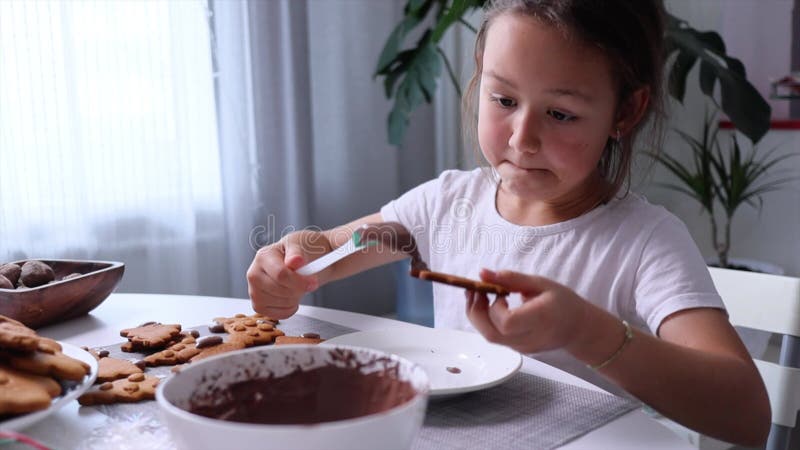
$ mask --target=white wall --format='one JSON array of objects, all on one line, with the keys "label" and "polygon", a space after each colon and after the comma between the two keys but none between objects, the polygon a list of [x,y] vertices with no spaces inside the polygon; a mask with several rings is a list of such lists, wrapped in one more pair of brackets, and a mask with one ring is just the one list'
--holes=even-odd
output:
[{"label": "white wall", "polygon": [[[769,79],[788,74],[790,66],[790,26],[792,0],[672,0],[666,2],[669,10],[699,30],[716,29],[722,36],[730,54],[742,60],[748,71],[748,77],[765,97],[769,94]],[[765,194],[763,208],[760,212],[745,205],[738,211],[733,223],[731,256],[753,258],[778,264],[790,275],[800,275],[800,183],[795,182],[779,192]],[[638,190],[644,193],[652,202],[662,204],[681,218],[687,225],[701,250],[706,256],[714,256],[708,218],[700,212],[699,205],[687,197],[660,187],[655,183],[675,180],[662,169],[656,168],[647,179],[648,184],[638,183]],[[696,69],[690,74],[685,105],[674,105],[669,126],[699,135],[702,128],[705,99],[698,90]],[[800,153],[800,132],[775,130],[768,133],[758,146],[764,151],[779,145],[779,154]],[[684,143],[671,134],[666,141],[664,150],[676,154],[689,152]],[[774,118],[785,118],[788,114],[788,103],[780,100],[770,100]],[[800,177],[800,157],[789,160],[780,167],[785,174]],[[644,172],[638,174],[641,179]]]}]

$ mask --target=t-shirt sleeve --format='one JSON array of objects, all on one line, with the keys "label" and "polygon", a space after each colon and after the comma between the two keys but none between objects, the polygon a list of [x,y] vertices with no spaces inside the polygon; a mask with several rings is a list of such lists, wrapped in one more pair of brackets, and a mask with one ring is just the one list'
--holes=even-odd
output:
[{"label": "t-shirt sleeve", "polygon": [[724,305],[716,290],[704,260],[686,227],[677,217],[670,215],[655,226],[649,238],[644,245],[636,276],[634,295],[637,313],[648,325],[652,333],[656,334],[663,320],[670,315],[681,310],[704,307],[724,309]]},{"label": "t-shirt sleeve", "polygon": [[441,188],[442,176],[424,183],[408,191],[396,199],[391,201],[382,207],[380,211],[383,221],[397,222],[403,225],[414,237],[421,255],[424,260],[428,261],[431,240],[429,234],[431,219]]}]

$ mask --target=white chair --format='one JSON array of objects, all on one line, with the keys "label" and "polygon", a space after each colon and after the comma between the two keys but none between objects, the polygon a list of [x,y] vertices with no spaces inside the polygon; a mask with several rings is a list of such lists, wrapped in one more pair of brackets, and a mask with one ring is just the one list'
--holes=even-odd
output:
[{"label": "white chair", "polygon": [[800,278],[772,275],[728,269],[709,268],[714,283],[726,306],[731,324],[778,334],[782,336],[782,342],[778,364],[760,359],[753,359],[764,380],[768,393],[772,410],[772,425],[767,444],[767,450],[788,450],[792,429],[796,427],[800,408]]}]

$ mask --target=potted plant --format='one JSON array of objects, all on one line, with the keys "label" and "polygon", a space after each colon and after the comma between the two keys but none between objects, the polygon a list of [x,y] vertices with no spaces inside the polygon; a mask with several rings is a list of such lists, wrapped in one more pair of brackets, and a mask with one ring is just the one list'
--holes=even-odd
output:
[{"label": "potted plant", "polygon": [[[718,134],[716,112],[706,114],[702,135],[700,139],[680,130],[673,130],[688,144],[692,155],[688,162],[682,162],[680,158],[664,152],[650,154],[672,174],[679,183],[661,185],[683,194],[698,202],[709,217],[712,244],[717,254],[717,266],[755,271],[756,267],[732,266],[728,257],[731,244],[731,225],[733,217],[739,208],[746,204],[760,209],[763,204],[762,195],[778,189],[790,181],[790,177],[776,177],[773,169],[781,162],[795,154],[775,155],[776,147],[764,152],[756,144],[751,144],[749,151],[744,150],[736,133],[732,133],[729,141],[723,141]],[[716,212],[722,210],[723,222],[718,224]]]},{"label": "potted plant", "polygon": [[[447,30],[452,26],[463,26],[475,32],[475,28],[464,19],[483,6],[489,0],[407,0],[403,17],[388,37],[378,60],[375,76],[383,79],[386,97],[395,101],[388,117],[388,136],[390,144],[399,145],[402,141],[410,115],[423,101],[430,102],[436,92],[438,80],[444,68],[460,94],[458,79],[445,53],[439,45]],[[720,108],[730,119],[734,126],[753,142],[758,142],[769,129],[771,109],[760,93],[747,81],[744,65],[737,59],[727,54],[724,42],[718,33],[711,31],[699,31],[691,27],[686,21],[668,14],[665,29],[665,56],[671,63],[668,68],[669,94],[682,103],[689,71],[700,61],[699,80],[702,93],[713,100],[716,87],[720,87]],[[415,31],[421,36],[412,46],[404,47],[405,39]]]}]

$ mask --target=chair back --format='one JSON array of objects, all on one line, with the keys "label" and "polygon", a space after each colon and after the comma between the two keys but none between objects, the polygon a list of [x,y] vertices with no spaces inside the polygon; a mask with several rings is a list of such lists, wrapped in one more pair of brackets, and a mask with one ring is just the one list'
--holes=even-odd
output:
[{"label": "chair back", "polygon": [[800,410],[800,278],[710,267],[709,270],[715,285],[728,311],[730,322],[734,325],[782,335],[780,360],[778,364],[756,358],[754,360],[767,388],[772,410],[772,427],[767,446],[768,450],[788,450],[791,431],[797,424],[797,417]]}]

